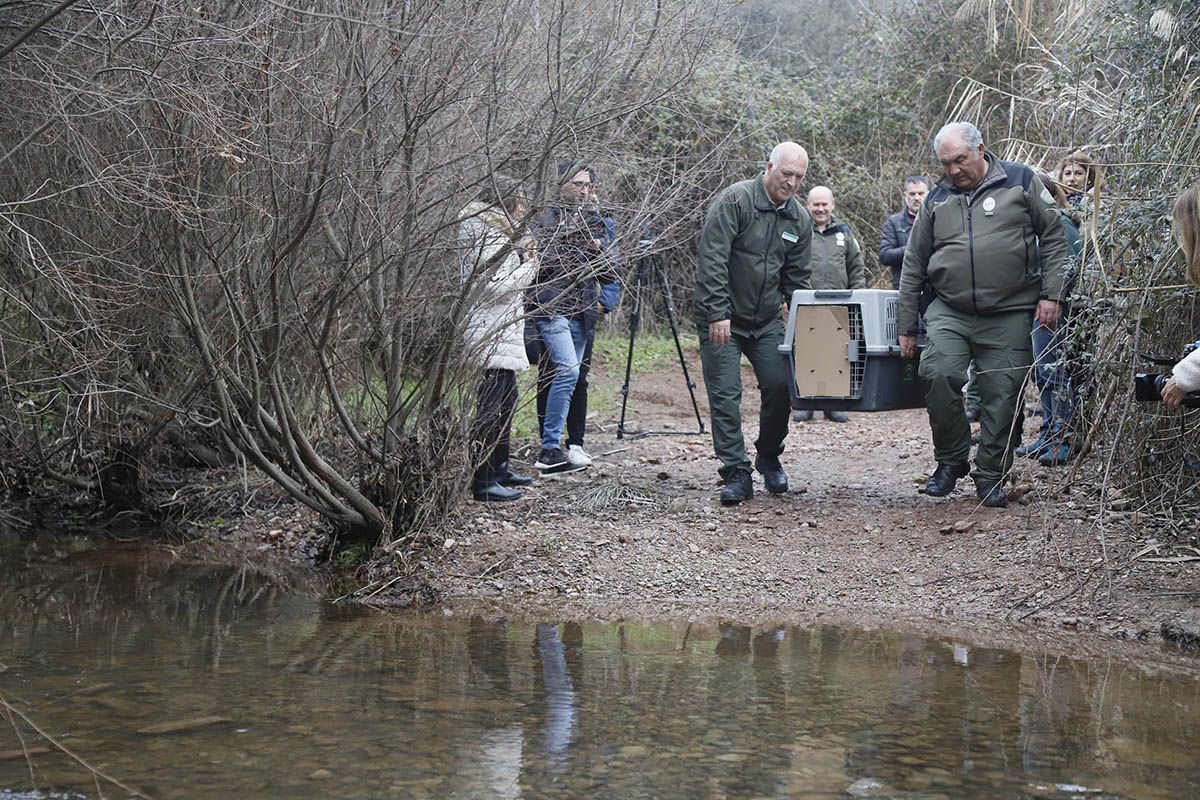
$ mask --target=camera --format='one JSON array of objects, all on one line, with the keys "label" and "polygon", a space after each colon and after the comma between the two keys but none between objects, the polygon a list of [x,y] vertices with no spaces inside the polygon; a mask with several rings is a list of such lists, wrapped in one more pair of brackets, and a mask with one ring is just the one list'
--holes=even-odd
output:
[{"label": "camera", "polygon": [[[1134,377],[1134,390],[1135,400],[1139,402],[1154,402],[1162,400],[1162,390],[1170,375],[1165,373],[1136,373]],[[1173,360],[1144,354],[1145,359],[1157,365],[1169,366],[1186,357],[1200,347],[1200,342],[1193,342],[1184,348],[1179,358]],[[1200,408],[1200,393],[1189,393],[1182,399],[1182,405],[1191,408]]]},{"label": "camera", "polygon": [[564,207],[559,211],[558,224],[558,233],[564,240],[600,238],[604,235],[604,229],[603,210],[597,206]]}]

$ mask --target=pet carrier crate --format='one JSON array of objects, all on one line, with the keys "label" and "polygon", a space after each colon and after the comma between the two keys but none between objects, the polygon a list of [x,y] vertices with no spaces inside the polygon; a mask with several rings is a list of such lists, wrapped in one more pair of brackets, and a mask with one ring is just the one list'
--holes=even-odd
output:
[{"label": "pet carrier crate", "polygon": [[[791,400],[793,408],[823,411],[879,411],[925,407],[925,392],[917,375],[918,358],[901,359],[897,335],[899,291],[864,289],[860,290],[797,290],[792,295],[784,343],[779,349],[787,355],[791,368]],[[923,330],[918,338],[919,348],[924,342]]]}]

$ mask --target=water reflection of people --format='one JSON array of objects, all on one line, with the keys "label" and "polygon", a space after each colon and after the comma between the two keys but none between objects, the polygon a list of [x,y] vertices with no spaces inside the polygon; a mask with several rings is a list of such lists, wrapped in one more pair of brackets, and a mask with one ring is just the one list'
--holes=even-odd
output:
[{"label": "water reflection of people", "polygon": [[577,713],[575,686],[569,673],[564,643],[556,624],[538,624],[536,636],[536,658],[540,665],[540,674],[544,691],[546,712],[542,730],[541,748],[554,765],[560,766],[565,764],[567,752],[573,739]]},{"label": "water reflection of people", "polygon": [[[754,633],[752,627],[718,623],[720,637],[715,648],[716,660],[712,685],[712,717],[718,724],[722,721],[734,723],[728,728],[729,740],[716,742],[726,754],[743,757],[741,761],[731,761],[730,772],[718,778],[722,790],[730,796],[786,796],[788,768],[791,756],[786,747],[793,733],[787,709],[787,689],[779,656],[779,645],[784,639],[784,628],[774,627]],[[753,722],[747,725],[744,718],[748,712]]]}]

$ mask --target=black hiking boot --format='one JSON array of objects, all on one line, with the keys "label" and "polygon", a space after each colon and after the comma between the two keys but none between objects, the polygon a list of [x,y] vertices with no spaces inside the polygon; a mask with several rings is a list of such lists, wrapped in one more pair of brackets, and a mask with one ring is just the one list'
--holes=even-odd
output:
[{"label": "black hiking boot", "polygon": [[472,483],[472,496],[474,500],[481,502],[500,502],[517,500],[522,497],[521,492],[506,487],[495,481],[488,483],[483,483],[476,481]]},{"label": "black hiking boot", "polygon": [[738,469],[732,476],[726,479],[726,483],[720,494],[720,501],[722,505],[736,505],[753,497],[753,484],[750,472],[744,469]]},{"label": "black hiking boot", "polygon": [[1008,503],[1007,495],[1001,487],[1001,482],[997,481],[978,481],[976,487],[977,495],[985,507],[1000,508],[1007,507]]},{"label": "black hiking boot", "polygon": [[927,481],[926,486],[926,494],[935,497],[945,497],[954,489],[958,479],[967,476],[970,467],[966,464],[950,464],[938,463],[937,468]]},{"label": "black hiking boot", "polygon": [[771,456],[757,455],[755,462],[755,469],[763,476],[765,486],[770,494],[780,494],[788,492],[788,478],[777,456]]}]

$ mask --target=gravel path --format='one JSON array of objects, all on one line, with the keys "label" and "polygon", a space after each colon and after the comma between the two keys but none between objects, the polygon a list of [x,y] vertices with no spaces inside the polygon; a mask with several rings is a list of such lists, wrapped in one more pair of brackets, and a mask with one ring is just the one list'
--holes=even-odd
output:
[{"label": "gravel path", "polygon": [[[1151,563],[1133,558],[1153,541],[1154,521],[1131,512],[1099,512],[1087,489],[1095,469],[1081,468],[1073,495],[1061,494],[1062,472],[1021,460],[1015,485],[1021,498],[1002,511],[980,507],[969,478],[947,499],[933,499],[918,492],[934,463],[924,410],[852,415],[846,425],[821,420],[793,424],[782,460],[792,483],[788,494],[770,497],[756,474],[756,498],[740,507],[720,507],[715,462],[707,434],[616,439],[613,419],[595,420],[587,443],[598,461],[585,472],[539,481],[520,502],[469,505],[447,524],[450,540],[433,562],[433,584],[447,602],[588,618],[734,618],[745,622],[851,619],[858,624],[961,625],[1089,638],[1160,640],[1164,630],[1176,638],[1200,629],[1200,563]],[[685,431],[696,425],[677,364],[667,364],[633,382],[629,419],[643,429]],[[593,372],[593,393],[617,393],[621,378],[598,364]],[[757,391],[751,389],[744,404],[748,442],[755,438]],[[755,386],[746,366],[744,385]],[[708,415],[700,386],[701,411]]]}]

